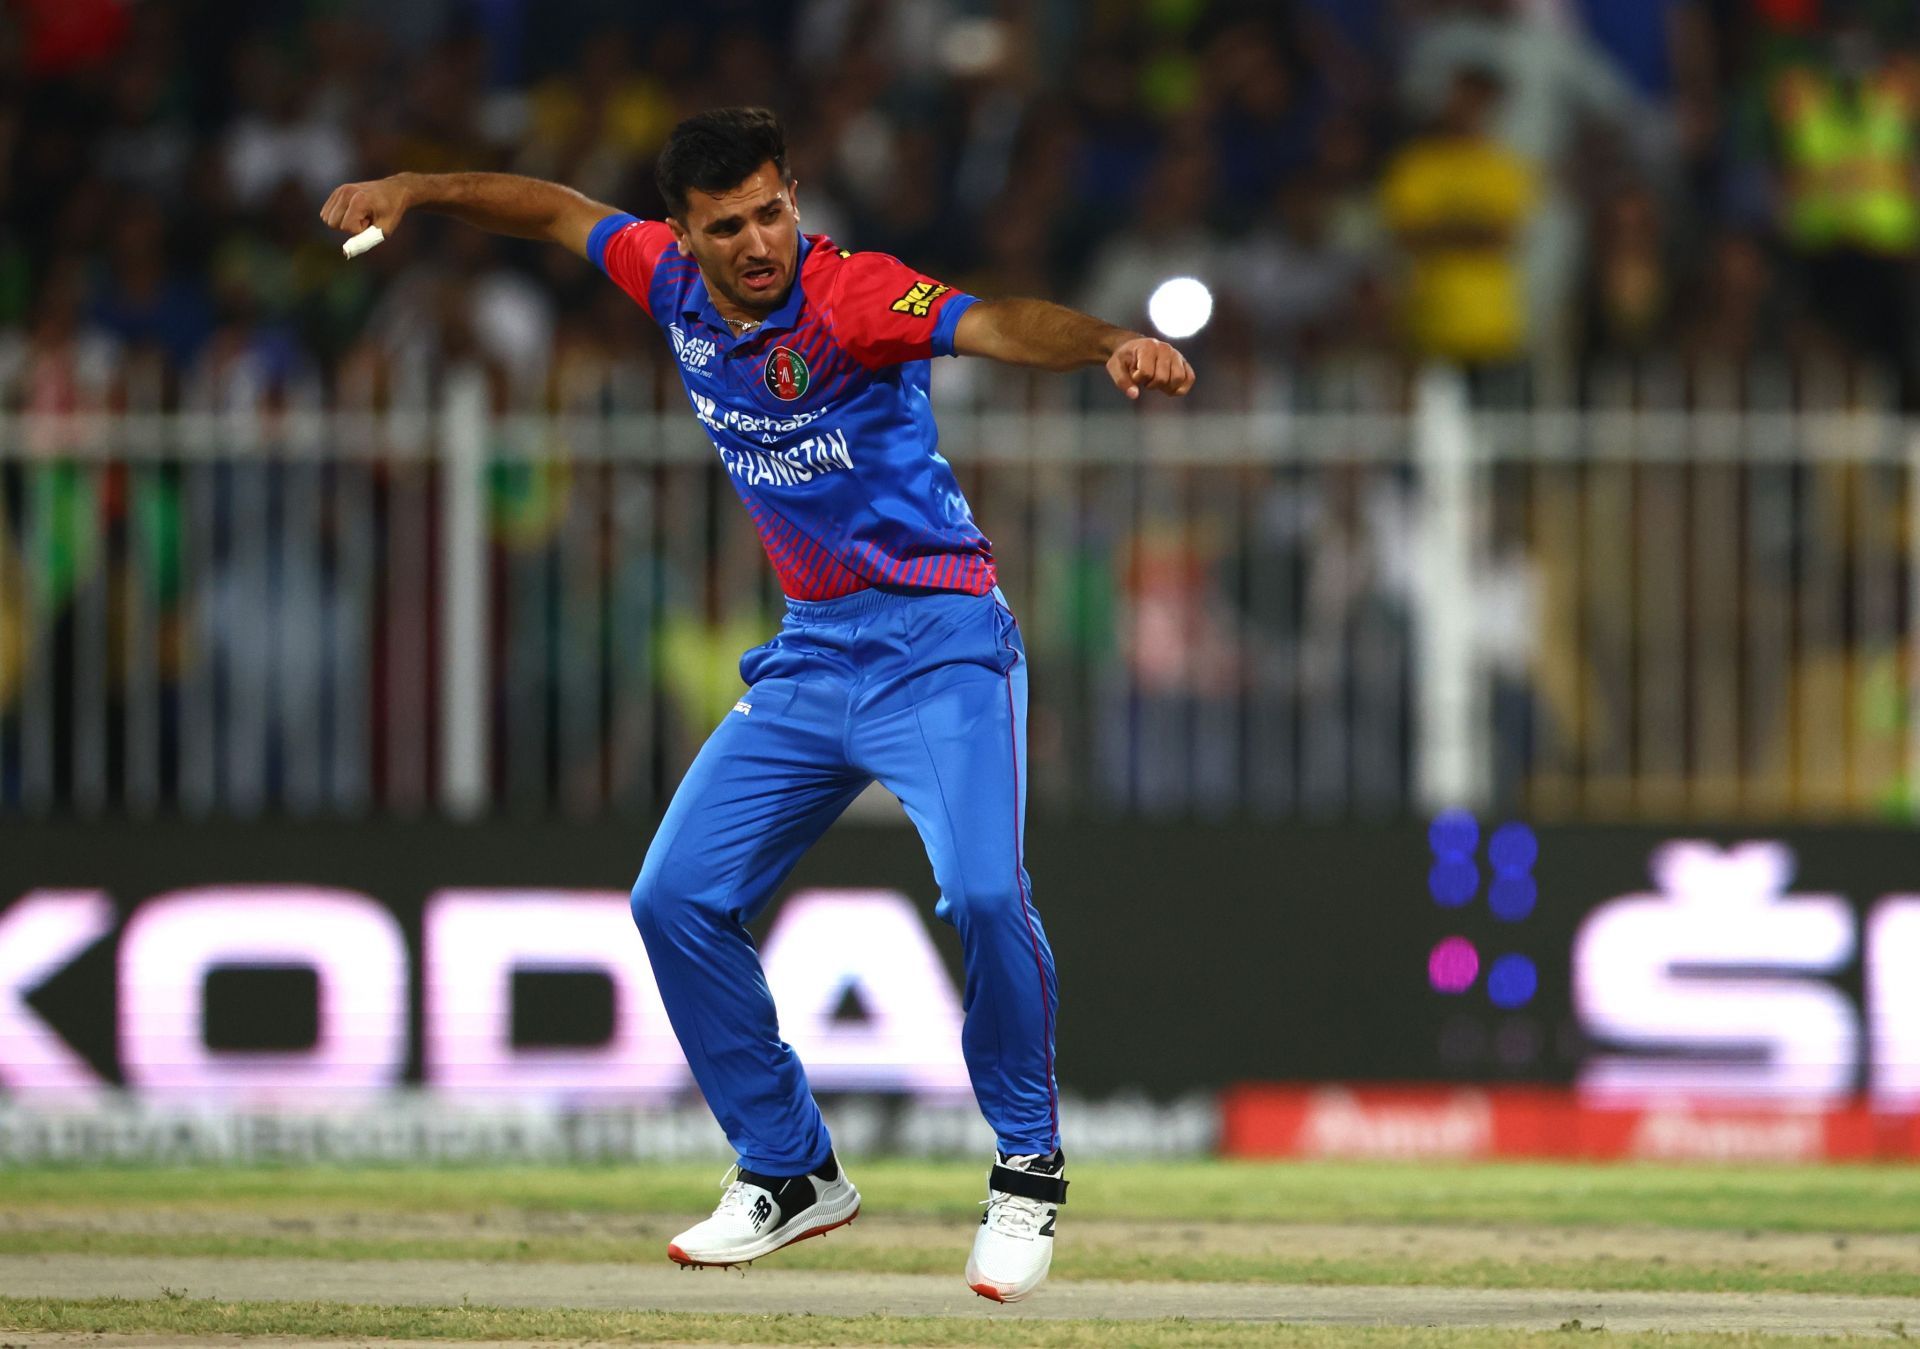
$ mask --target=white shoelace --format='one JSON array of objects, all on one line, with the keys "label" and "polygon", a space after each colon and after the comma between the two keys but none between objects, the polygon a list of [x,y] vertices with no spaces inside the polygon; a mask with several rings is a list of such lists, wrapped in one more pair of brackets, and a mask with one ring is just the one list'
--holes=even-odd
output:
[{"label": "white shoelace", "polygon": [[718,1217],[731,1212],[749,1210],[751,1206],[748,1191],[760,1188],[737,1179],[739,1168],[736,1163],[722,1176],[722,1182],[726,1187],[713,1216]]},{"label": "white shoelace", "polygon": [[[981,1202],[987,1207],[987,1226],[998,1234],[1029,1240],[1035,1239],[1049,1214],[1049,1206],[1046,1202],[990,1189],[990,1198]],[[1013,1169],[1025,1169],[1015,1164],[1042,1160],[1037,1156],[1009,1157],[1004,1164]]]}]

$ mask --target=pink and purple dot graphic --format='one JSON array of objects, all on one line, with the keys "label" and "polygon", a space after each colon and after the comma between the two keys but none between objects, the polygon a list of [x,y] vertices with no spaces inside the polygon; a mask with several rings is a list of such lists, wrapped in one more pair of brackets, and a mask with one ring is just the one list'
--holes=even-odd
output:
[{"label": "pink and purple dot graphic", "polygon": [[1472,942],[1462,936],[1449,936],[1436,944],[1429,956],[1428,967],[1430,985],[1435,991],[1447,994],[1463,994],[1472,987],[1479,974],[1480,956]]},{"label": "pink and purple dot graphic", "polygon": [[[1517,952],[1483,956],[1481,948],[1466,935],[1448,935],[1432,947],[1427,964],[1430,987],[1441,994],[1458,995],[1471,991],[1484,973],[1486,996],[1495,1007],[1510,1011],[1528,1006],[1539,991],[1539,970],[1532,958]],[[1479,820],[1466,810],[1440,812],[1429,825],[1428,838],[1432,859],[1428,875],[1429,896],[1440,909],[1466,911],[1483,892],[1481,863],[1482,831]],[[1534,913],[1539,897],[1534,871],[1539,855],[1538,837],[1528,825],[1515,821],[1495,828],[1485,840],[1485,860],[1490,873],[1484,888],[1488,915],[1500,925],[1520,924]]]}]

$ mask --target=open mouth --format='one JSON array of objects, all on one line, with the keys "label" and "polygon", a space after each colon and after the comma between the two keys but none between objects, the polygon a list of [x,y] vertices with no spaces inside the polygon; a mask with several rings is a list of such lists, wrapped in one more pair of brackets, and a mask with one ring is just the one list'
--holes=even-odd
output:
[{"label": "open mouth", "polygon": [[765,292],[773,287],[779,277],[779,270],[776,266],[770,264],[749,268],[742,272],[742,281],[748,289],[757,292]]}]

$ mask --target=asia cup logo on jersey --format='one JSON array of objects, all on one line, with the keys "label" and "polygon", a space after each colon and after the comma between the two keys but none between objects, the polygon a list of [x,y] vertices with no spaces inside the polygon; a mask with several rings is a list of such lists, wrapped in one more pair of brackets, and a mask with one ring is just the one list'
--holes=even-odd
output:
[{"label": "asia cup logo on jersey", "polygon": [[707,374],[706,365],[717,353],[717,345],[712,340],[700,338],[689,338],[679,325],[675,324],[668,328],[676,356],[687,368],[697,373]]},{"label": "asia cup logo on jersey", "polygon": [[763,380],[769,391],[782,401],[794,401],[803,396],[809,387],[810,373],[804,358],[793,348],[778,345],[768,354],[763,371]]}]

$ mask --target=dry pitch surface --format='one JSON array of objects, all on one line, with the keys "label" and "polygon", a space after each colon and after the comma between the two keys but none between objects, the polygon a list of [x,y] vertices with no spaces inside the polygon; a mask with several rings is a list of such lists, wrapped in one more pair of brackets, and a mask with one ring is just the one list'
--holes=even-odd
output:
[{"label": "dry pitch surface", "polygon": [[857,1168],[868,1210],[854,1227],[781,1253],[744,1272],[678,1272],[660,1256],[665,1239],[715,1190],[711,1167],[586,1171],[0,1172],[0,1345],[233,1343],[268,1334],[278,1343],[664,1343],[1501,1345],[1569,1342],[1746,1345],[1806,1334],[1882,1340],[1920,1336],[1920,1174],[1910,1169],[1745,1169],[1351,1166],[1080,1168],[1053,1283],[1030,1303],[1002,1308],[970,1296],[959,1276],[974,1214],[975,1168],[893,1164]]}]

